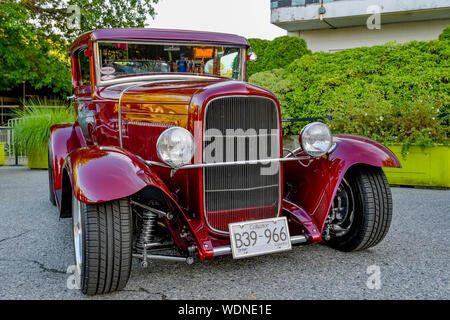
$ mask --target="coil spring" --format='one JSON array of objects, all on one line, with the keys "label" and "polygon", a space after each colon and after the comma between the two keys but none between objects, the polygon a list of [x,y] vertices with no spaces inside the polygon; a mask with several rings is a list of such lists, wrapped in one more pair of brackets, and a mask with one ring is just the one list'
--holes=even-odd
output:
[{"label": "coil spring", "polygon": [[136,242],[136,248],[142,250],[146,248],[150,243],[152,243],[154,237],[153,234],[155,227],[156,222],[157,214],[154,213],[150,211],[146,211],[142,213],[140,228]]}]

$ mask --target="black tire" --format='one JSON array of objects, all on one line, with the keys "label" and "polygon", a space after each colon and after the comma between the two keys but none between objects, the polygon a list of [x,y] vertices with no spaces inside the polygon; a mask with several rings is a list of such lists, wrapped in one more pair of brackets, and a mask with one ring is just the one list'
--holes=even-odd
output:
[{"label": "black tire", "polygon": [[325,243],[336,249],[347,252],[367,249],[376,245],[382,241],[388,232],[391,222],[393,209],[391,191],[385,175],[381,168],[368,166],[356,166],[347,173],[343,181],[351,191],[353,203],[347,207],[353,208],[352,222],[348,226],[348,231],[343,235],[334,234],[330,231],[330,239]]},{"label": "black tire", "polygon": [[52,170],[53,168],[52,161],[52,157],[50,140],[49,138],[48,147],[48,168],[49,188],[49,199],[51,203],[55,206],[56,206],[56,201],[53,188],[53,174]]},{"label": "black tire", "polygon": [[81,254],[83,263],[81,265],[78,282],[83,293],[89,295],[103,294],[121,290],[125,287],[128,281],[131,269],[132,259],[132,220],[129,200],[126,198],[94,205],[85,205],[78,202],[81,206],[82,244]]}]

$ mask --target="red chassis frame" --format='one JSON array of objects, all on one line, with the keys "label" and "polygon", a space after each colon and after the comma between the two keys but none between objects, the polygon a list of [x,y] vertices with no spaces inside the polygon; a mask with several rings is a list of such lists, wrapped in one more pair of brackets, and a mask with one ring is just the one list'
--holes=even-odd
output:
[{"label": "red chassis frame", "polygon": [[[74,76],[73,87],[76,96],[88,101],[85,105],[86,110],[99,113],[95,130],[96,136],[82,131],[79,123],[54,125],[50,130],[49,153],[49,163],[53,181],[53,191],[61,218],[71,217],[71,202],[72,192],[79,201],[88,204],[95,204],[131,196],[148,188],[159,193],[172,211],[176,212],[175,219],[165,221],[179,252],[186,254],[193,242],[197,247],[198,258],[204,260],[219,255],[217,249],[230,246],[229,237],[216,234],[207,227],[203,215],[193,214],[182,209],[191,206],[202,206],[198,203],[189,204],[189,199],[200,199],[194,195],[201,190],[202,169],[180,169],[170,178],[170,169],[147,165],[142,159],[160,161],[145,143],[124,140],[124,148],[119,147],[118,130],[113,131],[105,123],[117,109],[117,97],[126,86],[97,87],[94,68],[93,41],[104,38],[119,36],[122,40],[132,37],[141,38],[147,31],[138,29],[133,31],[103,30],[85,34],[75,41],[72,47],[72,72]],[[353,166],[362,165],[381,167],[400,167],[399,161],[390,150],[371,140],[360,137],[339,135],[334,137],[337,147],[332,153],[315,160],[306,168],[296,161],[282,162],[283,200],[279,214],[287,217],[291,236],[303,235],[308,243],[321,242],[323,228],[337,190],[346,172]],[[193,81],[175,92],[168,86],[147,96],[148,104],[157,103],[170,110],[170,116],[152,114],[160,121],[169,125],[152,128],[151,137],[157,137],[168,127],[180,120],[188,131],[194,132],[194,121],[202,121],[205,107],[210,100],[229,95],[259,96],[273,99],[278,104],[276,97],[268,91],[246,83],[217,77],[205,77],[204,80]],[[154,39],[185,37],[179,41],[195,37],[205,41],[220,41],[248,48],[248,41],[237,36],[203,33],[177,33],[162,30],[151,33]],[[78,66],[74,58],[74,51],[86,46],[91,66],[91,85],[81,85]],[[129,108],[136,111],[140,103],[131,96],[124,97]],[[173,187],[167,181],[173,181],[178,188],[184,188],[186,194],[178,196],[172,193]],[[145,96],[147,88],[134,88],[134,93]],[[180,237],[180,231],[183,227],[188,233],[187,237]],[[294,156],[307,156],[300,150],[296,150]],[[197,150],[201,150],[201,138],[198,146]],[[187,188],[187,181],[192,184]]]}]

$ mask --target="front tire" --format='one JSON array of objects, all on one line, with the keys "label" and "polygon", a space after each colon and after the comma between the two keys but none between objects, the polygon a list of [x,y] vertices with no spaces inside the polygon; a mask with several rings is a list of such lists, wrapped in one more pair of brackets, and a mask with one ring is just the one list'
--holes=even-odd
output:
[{"label": "front tire", "polygon": [[123,289],[126,285],[131,271],[132,253],[132,221],[129,201],[127,198],[93,205],[87,205],[79,201],[72,194],[72,208],[75,262],[75,278],[80,289],[84,294],[91,295],[109,293]]},{"label": "front tire", "polygon": [[345,176],[339,188],[327,221],[329,231],[329,240],[325,240],[325,243],[336,249],[347,252],[367,249],[376,245],[382,241],[388,232],[391,223],[393,207],[392,202],[391,190],[385,175],[381,168],[366,166],[356,166],[349,171]]}]

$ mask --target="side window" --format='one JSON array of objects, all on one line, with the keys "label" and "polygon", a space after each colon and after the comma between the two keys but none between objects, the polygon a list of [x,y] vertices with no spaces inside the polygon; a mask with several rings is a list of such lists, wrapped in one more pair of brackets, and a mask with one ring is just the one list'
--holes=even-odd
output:
[{"label": "side window", "polygon": [[90,79],[89,58],[89,57],[85,55],[85,50],[86,52],[87,48],[83,48],[79,50],[78,55],[78,61],[80,73],[80,79],[82,83],[82,85],[88,85],[91,83]]}]

